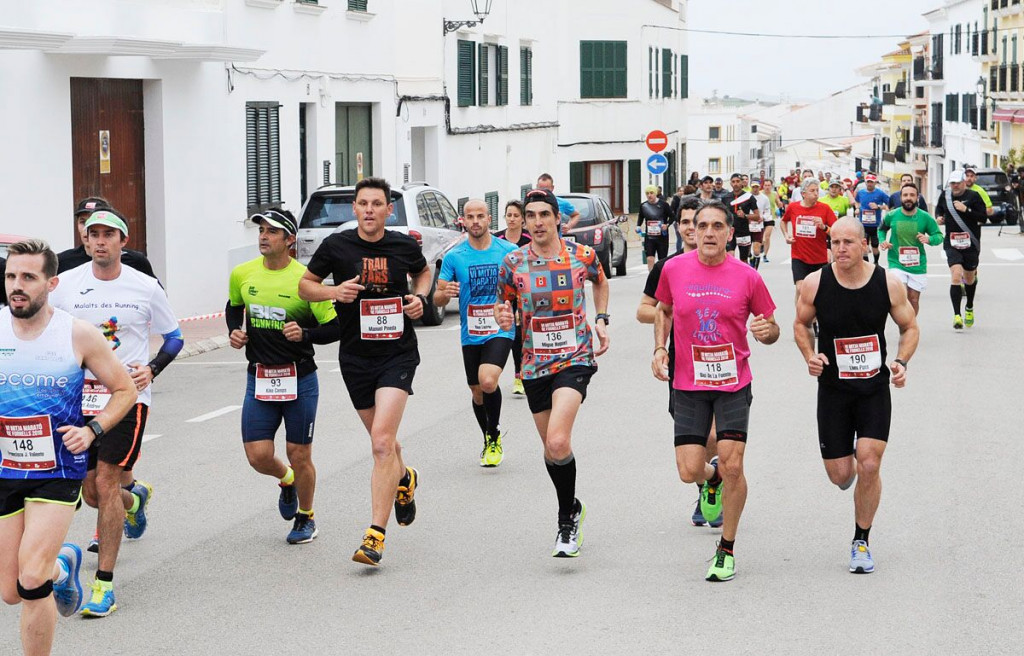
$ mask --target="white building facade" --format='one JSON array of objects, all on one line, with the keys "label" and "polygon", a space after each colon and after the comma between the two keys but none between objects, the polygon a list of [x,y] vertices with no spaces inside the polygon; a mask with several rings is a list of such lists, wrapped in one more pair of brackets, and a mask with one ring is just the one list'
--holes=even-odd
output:
[{"label": "white building facade", "polygon": [[443,20],[474,20],[470,0],[323,0],[319,3],[288,0],[43,0],[5,6],[0,31],[0,69],[8,100],[0,108],[6,148],[0,171],[9,191],[1,232],[42,237],[59,250],[75,245],[72,211],[77,198],[104,195],[130,220],[130,247],[147,251],[180,318],[222,309],[229,268],[256,255],[256,230],[244,221],[252,211],[279,204],[297,213],[308,194],[326,182],[352,185],[360,176],[383,176],[396,185],[421,179],[441,188],[452,201],[483,196],[496,210],[534,184],[539,172],[552,173],[559,191],[590,191],[606,196],[617,212],[627,212],[642,201],[642,186],[654,178],[644,172],[645,134],[656,127],[670,134],[671,170],[656,180],[674,179],[685,152],[685,99],[688,94],[684,1],[650,0],[623,5],[609,0],[543,3],[538,0],[494,0],[483,23],[443,33]]}]

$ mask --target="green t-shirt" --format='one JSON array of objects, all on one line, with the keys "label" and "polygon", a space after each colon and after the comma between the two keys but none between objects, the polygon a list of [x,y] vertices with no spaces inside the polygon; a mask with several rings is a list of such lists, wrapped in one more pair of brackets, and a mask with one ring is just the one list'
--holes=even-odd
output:
[{"label": "green t-shirt", "polygon": [[829,195],[826,195],[819,199],[832,209],[836,215],[837,219],[845,216],[851,207],[849,200],[845,195],[840,194],[840,195],[834,198]]},{"label": "green t-shirt", "polygon": [[[932,215],[918,208],[913,216],[907,216],[901,208],[887,213],[879,227],[879,241],[889,241],[892,245],[888,250],[888,262],[890,268],[897,268],[912,274],[923,274],[927,272],[927,261],[924,245],[919,242],[917,236],[923,233],[929,236],[929,245],[935,246],[942,243],[943,236],[936,221]],[[892,239],[887,238],[890,230],[892,231]]]},{"label": "green t-shirt", "polygon": [[990,197],[984,189],[978,184],[975,184],[970,187],[971,190],[976,192],[982,199],[987,209],[992,207],[992,202]]},{"label": "green t-shirt", "polygon": [[300,299],[298,292],[299,281],[307,269],[293,258],[286,268],[279,270],[266,269],[261,256],[237,266],[231,272],[229,286],[229,301],[232,306],[245,306],[247,341],[246,356],[254,372],[256,363],[271,365],[297,363],[300,376],[315,370],[313,343],[307,339],[297,343],[287,340],[282,331],[286,323],[294,321],[305,329],[332,322],[337,316],[331,301],[309,302]]}]

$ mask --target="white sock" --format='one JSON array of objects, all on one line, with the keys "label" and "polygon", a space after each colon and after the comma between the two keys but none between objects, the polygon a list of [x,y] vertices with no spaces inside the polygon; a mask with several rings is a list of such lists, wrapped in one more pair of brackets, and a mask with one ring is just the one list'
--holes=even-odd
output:
[{"label": "white sock", "polygon": [[59,570],[59,573],[57,578],[54,582],[55,585],[62,585],[66,583],[70,575],[70,573],[67,566],[63,560],[58,559],[57,562]]}]

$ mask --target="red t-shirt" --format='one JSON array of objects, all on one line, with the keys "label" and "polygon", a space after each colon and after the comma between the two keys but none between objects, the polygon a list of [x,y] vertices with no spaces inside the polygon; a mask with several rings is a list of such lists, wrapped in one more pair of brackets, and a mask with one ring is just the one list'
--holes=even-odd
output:
[{"label": "red t-shirt", "polygon": [[822,264],[828,262],[827,245],[828,236],[825,231],[816,227],[813,220],[815,216],[821,218],[826,226],[832,226],[837,220],[834,211],[827,205],[819,201],[813,207],[807,208],[800,202],[789,203],[781,221],[793,223],[792,234],[796,238],[791,249],[793,259],[798,259],[807,264]]}]

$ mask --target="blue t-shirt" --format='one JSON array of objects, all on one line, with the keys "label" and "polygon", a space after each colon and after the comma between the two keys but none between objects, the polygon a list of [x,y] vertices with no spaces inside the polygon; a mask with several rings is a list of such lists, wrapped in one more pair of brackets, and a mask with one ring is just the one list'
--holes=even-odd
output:
[{"label": "blue t-shirt", "polygon": [[[888,205],[891,210],[901,208],[901,192],[897,191],[890,195]],[[919,195],[918,204],[919,208],[926,212],[928,211],[927,203],[924,197]]]},{"label": "blue t-shirt", "polygon": [[499,269],[506,255],[518,248],[506,240],[491,237],[491,246],[485,250],[478,250],[472,247],[468,240],[461,243],[444,256],[439,278],[449,282],[454,281],[459,283],[459,304],[461,324],[461,344],[466,345],[480,345],[495,337],[514,338],[514,330],[501,331],[493,317],[493,307],[497,301]]},{"label": "blue t-shirt", "polygon": [[567,223],[571,218],[572,214],[577,211],[574,205],[569,201],[560,197],[556,197],[559,206],[560,218],[560,223],[563,224]]},{"label": "blue t-shirt", "polygon": [[[889,201],[889,194],[876,187],[874,191],[870,192],[865,189],[858,191],[855,197],[860,207],[859,216],[864,227],[869,228],[877,228],[880,224],[883,210],[881,205],[888,205]],[[871,202],[878,204],[878,209],[873,210],[868,207]]]}]

